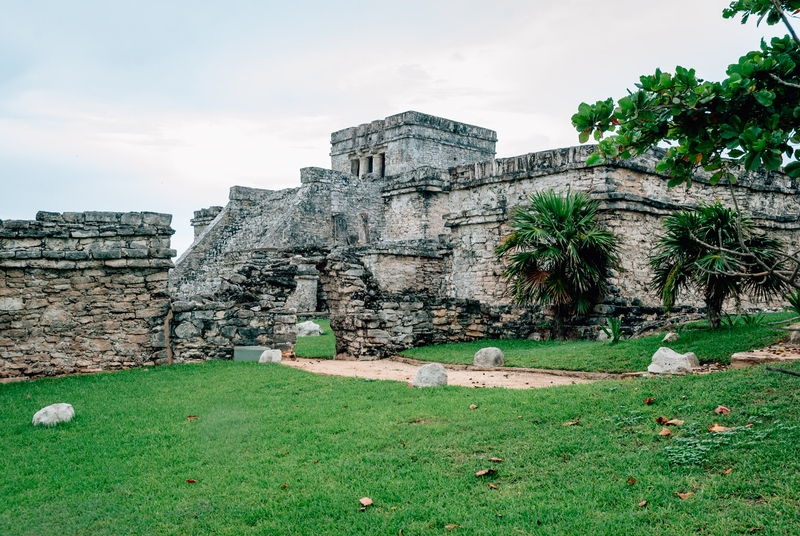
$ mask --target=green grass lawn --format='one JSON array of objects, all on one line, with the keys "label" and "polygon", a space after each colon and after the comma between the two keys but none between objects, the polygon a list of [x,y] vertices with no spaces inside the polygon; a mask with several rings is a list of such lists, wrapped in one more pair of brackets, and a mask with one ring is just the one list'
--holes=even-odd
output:
[{"label": "green grass lawn", "polygon": [[334,335],[330,328],[330,321],[327,319],[317,319],[312,320],[323,328],[324,334],[317,337],[299,337],[296,342],[295,353],[298,357],[311,358],[322,358],[333,359],[335,354],[335,348],[336,340]]},{"label": "green grass lawn", "polygon": [[[347,535],[510,534],[796,534],[800,521],[800,378],[766,371],[763,367],[702,376],[626,380],[532,390],[454,388],[411,389],[405,383],[319,376],[287,367],[249,363],[215,362],[0,385],[0,453],[0,535],[249,534]],[[31,426],[33,412],[53,402],[71,402],[77,411],[73,422],[50,429]],[[658,416],[686,420],[670,437],[659,437]],[[729,433],[711,434],[706,429],[715,422],[733,428]],[[359,511],[361,497],[371,497],[375,506]],[[477,479],[475,472],[492,467],[498,473]],[[731,408],[731,414],[715,415],[718,403]],[[579,425],[562,425],[580,417]],[[674,494],[691,493],[684,501]]]},{"label": "green grass lawn", "polygon": [[724,327],[718,330],[709,330],[705,322],[694,323],[685,327],[678,341],[667,344],[661,342],[665,334],[661,334],[621,341],[613,345],[606,341],[572,341],[484,340],[408,349],[400,354],[417,360],[462,364],[472,364],[475,352],[484,347],[495,346],[504,352],[505,366],[618,373],[644,371],[650,363],[652,356],[660,346],[667,346],[680,353],[694,352],[701,363],[714,362],[728,364],[733,353],[765,347],[786,336],[786,332],[766,323],[793,317],[792,313],[765,314],[765,322],[760,325],[746,325],[740,321],[734,328]]}]

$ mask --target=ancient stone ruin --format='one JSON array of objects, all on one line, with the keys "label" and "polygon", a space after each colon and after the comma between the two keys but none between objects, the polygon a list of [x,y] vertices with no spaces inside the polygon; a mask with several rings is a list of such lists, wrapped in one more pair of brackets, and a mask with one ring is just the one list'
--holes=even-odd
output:
[{"label": "ancient stone ruin", "polygon": [[[709,186],[707,177],[698,176],[691,190],[667,188],[665,178],[654,171],[659,154],[597,167],[585,166],[592,147],[573,147],[495,160],[496,132],[416,112],[407,112],[331,134],[331,169],[303,168],[300,187],[276,191],[232,186],[228,203],[194,212],[195,241],[170,271],[169,216],[144,213],[39,214],[36,221],[5,221],[0,228],[0,377],[48,375],[159,363],[232,358],[234,346],[265,346],[292,356],[297,318],[316,313],[328,313],[337,339],[337,359],[380,359],[412,346],[487,338],[548,337],[546,311],[513,305],[493,252],[507,233],[509,214],[536,190],[585,190],[602,203],[605,224],[621,236],[623,271],[615,275],[609,296],[586,318],[571,326],[575,335],[593,338],[609,316],[621,317],[627,331],[636,332],[663,325],[666,320],[658,298],[648,290],[651,274],[646,261],[664,216],[704,200],[730,202],[728,190]],[[776,234],[794,251],[800,243],[799,182],[778,172],[742,173],[740,203],[760,227]],[[689,295],[671,318],[696,315],[703,302]]]}]

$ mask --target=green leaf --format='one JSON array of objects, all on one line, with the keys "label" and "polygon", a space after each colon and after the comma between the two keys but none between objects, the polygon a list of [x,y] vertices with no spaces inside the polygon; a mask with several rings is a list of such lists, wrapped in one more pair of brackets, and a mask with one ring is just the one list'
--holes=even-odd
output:
[{"label": "green leaf", "polygon": [[594,166],[601,165],[606,163],[606,159],[602,154],[598,152],[594,152],[589,157],[586,162],[586,166]]},{"label": "green leaf", "polygon": [[783,168],[786,174],[793,178],[800,178],[800,161],[795,161],[788,164]]},{"label": "green leaf", "polygon": [[591,134],[591,130],[585,130],[579,133],[579,142],[582,143],[586,143],[589,139]]},{"label": "green leaf", "polygon": [[755,93],[754,95],[757,101],[764,106],[771,106],[775,98],[775,94],[773,92],[766,90],[762,90]]}]

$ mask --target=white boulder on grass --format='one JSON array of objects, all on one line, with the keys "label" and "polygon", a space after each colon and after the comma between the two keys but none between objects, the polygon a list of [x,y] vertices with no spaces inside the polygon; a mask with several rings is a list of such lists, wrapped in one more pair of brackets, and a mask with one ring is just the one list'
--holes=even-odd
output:
[{"label": "white boulder on grass", "polygon": [[319,336],[324,334],[324,330],[317,324],[312,321],[308,321],[297,324],[297,337],[306,337]]},{"label": "white boulder on grass", "polygon": [[477,367],[502,367],[504,364],[504,354],[498,347],[487,347],[479,350],[474,356],[473,365]]},{"label": "white boulder on grass", "polygon": [[691,352],[684,354],[680,354],[666,347],[660,347],[653,356],[651,364],[648,367],[648,372],[652,374],[666,374],[683,375],[692,373],[692,368],[700,366],[699,361],[695,354]]},{"label": "white boulder on grass", "polygon": [[413,387],[432,387],[444,385],[447,385],[447,371],[440,363],[432,363],[420,367],[413,381]]},{"label": "white boulder on grass", "polygon": [[62,422],[69,422],[75,415],[74,409],[69,403],[57,403],[41,409],[33,416],[32,422],[34,426],[41,424],[47,426],[52,426]]},{"label": "white boulder on grass", "polygon": [[662,340],[663,343],[669,343],[677,341],[680,337],[679,333],[674,332],[670,332],[666,334]]},{"label": "white boulder on grass", "polygon": [[277,349],[269,349],[262,352],[259,358],[259,363],[280,363],[282,359],[282,352]]}]

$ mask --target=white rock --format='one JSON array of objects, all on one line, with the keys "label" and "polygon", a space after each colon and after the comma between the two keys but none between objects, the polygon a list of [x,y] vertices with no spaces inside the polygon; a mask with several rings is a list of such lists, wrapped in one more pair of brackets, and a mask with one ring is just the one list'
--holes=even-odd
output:
[{"label": "white rock", "polygon": [[447,371],[440,363],[432,363],[420,367],[414,379],[413,384],[414,387],[433,387],[443,385],[447,385]]},{"label": "white rock", "polygon": [[673,332],[668,332],[662,340],[662,342],[667,343],[673,342],[678,340],[680,337],[679,333]]},{"label": "white rock", "polygon": [[41,424],[48,426],[52,426],[62,422],[68,422],[73,418],[75,413],[73,407],[67,403],[57,403],[41,409],[37,412],[35,414],[32,421],[34,426]]},{"label": "white rock", "polygon": [[684,354],[680,354],[666,347],[660,347],[652,357],[652,361],[648,368],[648,372],[652,374],[691,374],[693,367],[699,367],[699,361],[695,354],[691,352]]},{"label": "white rock", "polygon": [[477,367],[502,367],[504,363],[504,354],[499,348],[493,347],[487,347],[479,350],[474,356],[473,365]]},{"label": "white rock", "polygon": [[305,321],[307,322],[300,323],[296,325],[297,329],[297,336],[300,337],[318,336],[324,334],[324,330],[317,324],[312,321]]},{"label": "white rock", "polygon": [[269,349],[262,352],[259,358],[259,363],[280,363],[282,359],[282,352],[277,349]]},{"label": "white rock", "polygon": [[607,341],[609,338],[608,334],[605,331],[601,330],[598,333],[596,341]]},{"label": "white rock", "polygon": [[800,343],[800,323],[789,326],[788,327],[790,333],[789,340],[790,343]]}]

